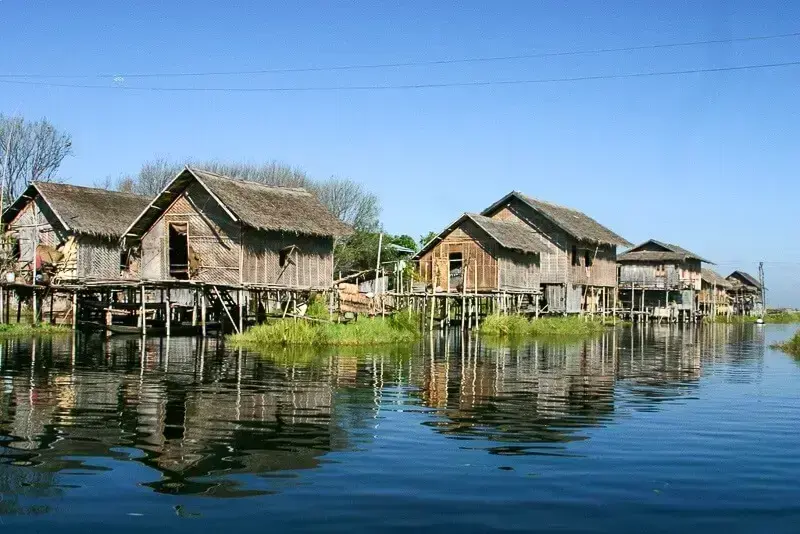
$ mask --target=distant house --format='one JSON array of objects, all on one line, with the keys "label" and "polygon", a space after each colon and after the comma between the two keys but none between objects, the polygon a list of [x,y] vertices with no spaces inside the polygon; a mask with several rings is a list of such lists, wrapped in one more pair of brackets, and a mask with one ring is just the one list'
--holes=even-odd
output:
[{"label": "distant house", "polygon": [[437,292],[483,292],[504,291],[534,294],[540,292],[541,270],[541,255],[555,248],[523,222],[512,220],[499,220],[467,212],[423,247],[413,259],[418,261],[421,278],[436,288]]},{"label": "distant house", "polygon": [[330,213],[314,195],[301,188],[275,187],[253,182],[239,180],[200,169],[186,167],[142,210],[125,231],[125,243],[133,258],[130,265],[131,276],[146,280],[192,280],[214,285],[237,286],[244,284],[265,287],[310,289],[331,287],[333,280],[333,250],[335,238],[350,233],[351,229]]},{"label": "distant house", "polygon": [[554,313],[576,313],[610,308],[616,283],[616,246],[630,246],[626,240],[579,211],[534,199],[514,190],[484,210],[480,215],[466,214],[442,232],[417,255],[422,279],[440,288],[453,290],[463,283],[469,290],[477,286],[478,291],[506,291],[523,293],[542,292],[540,300],[543,311]]},{"label": "distant house", "polygon": [[[702,289],[702,264],[710,262],[702,257],[679,246],[651,239],[619,255],[619,285],[621,298],[626,306],[643,312],[671,305],[691,314],[696,311],[696,296]],[[637,298],[636,291],[642,291]]]},{"label": "distant house", "polygon": [[737,270],[733,272],[726,278],[731,284],[729,293],[733,301],[734,313],[738,315],[751,315],[760,313],[763,309],[763,290],[762,286],[756,278],[746,272]]},{"label": "distant house", "polygon": [[732,298],[730,292],[733,286],[728,280],[720,275],[712,269],[703,268],[701,272],[702,284],[702,288],[698,296],[698,301],[699,311],[705,315],[713,316],[718,315],[731,315],[734,311]]},{"label": "distant house", "polygon": [[122,250],[119,242],[129,224],[147,205],[150,199],[138,195],[50,182],[34,182],[1,214],[5,232],[6,269],[16,272],[18,282],[31,282],[35,264],[38,283],[95,280],[119,280],[121,275]]}]

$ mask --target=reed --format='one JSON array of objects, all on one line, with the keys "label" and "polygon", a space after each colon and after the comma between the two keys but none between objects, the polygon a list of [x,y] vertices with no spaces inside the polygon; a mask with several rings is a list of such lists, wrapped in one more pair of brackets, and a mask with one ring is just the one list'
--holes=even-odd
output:
[{"label": "reed", "polygon": [[800,331],[798,331],[788,340],[782,343],[778,343],[771,345],[771,348],[777,349],[797,358],[800,358]]}]

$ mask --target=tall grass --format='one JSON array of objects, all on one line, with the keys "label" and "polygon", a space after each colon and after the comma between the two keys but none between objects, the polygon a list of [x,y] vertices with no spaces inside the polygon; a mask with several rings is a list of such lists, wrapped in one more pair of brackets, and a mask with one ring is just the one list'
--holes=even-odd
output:
[{"label": "tall grass", "polygon": [[565,317],[545,317],[529,320],[519,315],[490,315],[482,322],[479,330],[482,335],[498,337],[544,337],[548,336],[559,337],[592,335],[604,331],[609,323],[601,320],[589,321],[582,317],[573,316]]},{"label": "tall grass", "polygon": [[413,342],[421,336],[419,315],[400,312],[389,317],[364,318],[348,323],[314,323],[300,319],[284,319],[252,327],[243,333],[231,336],[231,341],[235,344],[252,347],[278,345],[335,346],[351,346],[393,344]]},{"label": "tall grass", "polygon": [[772,348],[780,350],[797,358],[800,358],[800,331],[797,331],[788,341],[771,345],[771,349]]},{"label": "tall grass", "polygon": [[36,325],[29,323],[12,323],[8,324],[0,324],[0,338],[7,337],[18,337],[40,335],[47,335],[62,334],[71,332],[71,327],[58,325],[52,325],[48,323],[41,323]]}]

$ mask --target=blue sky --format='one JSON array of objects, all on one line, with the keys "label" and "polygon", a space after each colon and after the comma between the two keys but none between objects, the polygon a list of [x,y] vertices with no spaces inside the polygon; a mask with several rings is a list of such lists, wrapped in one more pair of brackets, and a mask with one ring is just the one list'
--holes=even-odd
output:
[{"label": "blue sky", "polygon": [[[238,92],[153,92],[0,84],[0,112],[47,118],[73,135],[75,155],[64,163],[61,175],[83,185],[137,170],[142,162],[159,154],[177,159],[278,160],[302,167],[315,177],[346,176],[364,183],[381,197],[386,231],[416,235],[442,228],[464,211],[477,211],[512,189],[583,210],[635,243],[651,237],[677,243],[716,262],[723,275],[738,267],[755,273],[757,260],[766,260],[772,305],[800,305],[800,248],[796,238],[800,124],[800,100],[796,96],[800,67],[547,84],[374,91]],[[112,2],[0,0],[0,73],[93,74],[247,70],[397,62],[615,47],[800,32],[800,2],[442,2],[215,2]],[[800,61],[800,37],[641,51],[421,67],[198,78],[124,79],[122,86],[258,88],[404,84],[569,77]],[[109,83],[109,78],[34,80],[86,85]]]}]

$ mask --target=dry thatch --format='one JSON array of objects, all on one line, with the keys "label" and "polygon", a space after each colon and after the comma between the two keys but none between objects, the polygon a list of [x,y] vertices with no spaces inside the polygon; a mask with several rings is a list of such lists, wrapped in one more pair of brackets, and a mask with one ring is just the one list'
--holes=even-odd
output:
[{"label": "dry thatch", "polygon": [[733,286],[729,281],[711,269],[704,268],[701,270],[702,282],[711,286],[715,286],[719,288],[726,289],[732,288]]},{"label": "dry thatch", "polygon": [[351,234],[352,229],[333,215],[315,196],[304,189],[270,186],[259,183],[235,179],[208,171],[188,167],[167,185],[146,210],[136,219],[127,232],[136,235],[142,235],[158,218],[162,210],[166,209],[194,180],[200,183],[236,221],[259,230],[288,232],[313,236],[333,237]]},{"label": "dry thatch", "polygon": [[741,271],[737,270],[730,274],[727,278],[728,281],[734,281],[746,286],[749,286],[756,289],[760,289],[761,285],[757,279],[748,273]]},{"label": "dry thatch", "polygon": [[122,237],[129,223],[135,219],[147,205],[149,201],[147,197],[95,188],[48,182],[32,182],[23,193],[3,214],[3,223],[10,223],[19,212],[33,199],[40,196],[67,232],[114,240]]},{"label": "dry thatch", "polygon": [[537,212],[557,226],[578,240],[598,244],[607,244],[623,246],[631,246],[631,243],[582,212],[566,207],[535,199],[517,191],[513,191],[482,212],[482,215],[491,215],[497,208],[506,204],[514,197]]},{"label": "dry thatch", "polygon": [[651,239],[641,244],[618,256],[617,260],[621,263],[644,262],[684,262],[688,260],[698,260],[705,263],[713,263],[698,255],[676,245],[665,243]]},{"label": "dry thatch", "polygon": [[512,220],[500,220],[472,213],[465,213],[458,219],[424,246],[413,258],[418,259],[432,248],[454,230],[459,227],[466,221],[471,221],[501,247],[525,253],[540,253],[555,250],[554,246],[547,241],[524,223]]}]

